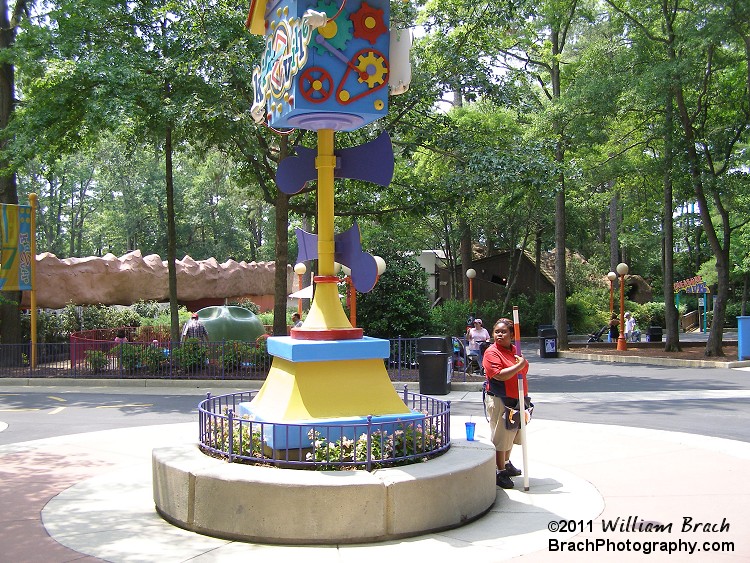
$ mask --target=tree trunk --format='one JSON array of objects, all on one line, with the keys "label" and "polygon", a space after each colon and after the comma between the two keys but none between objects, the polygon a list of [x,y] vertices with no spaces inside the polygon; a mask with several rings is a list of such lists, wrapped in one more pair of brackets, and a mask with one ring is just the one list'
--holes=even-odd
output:
[{"label": "tree trunk", "polygon": [[568,348],[567,329],[566,288],[566,237],[565,214],[565,187],[564,178],[560,177],[558,189],[555,200],[555,215],[556,219],[555,232],[555,240],[556,244],[555,253],[555,324],[558,334],[558,349],[564,350]]},{"label": "tree trunk", "polygon": [[[0,344],[19,344],[22,339],[20,310],[18,306],[21,300],[21,292],[15,291],[0,292]],[[14,65],[8,62],[9,57],[5,57],[0,65],[0,130],[4,130],[8,125],[13,115],[15,108],[15,72]],[[7,0],[0,0],[0,52],[4,53],[14,45],[18,20],[25,10],[26,2],[19,0],[14,6],[12,20],[8,18],[8,5]],[[18,200],[16,175],[7,159],[3,158],[0,162],[0,203],[18,205]],[[19,365],[21,354],[10,353],[0,356],[0,365],[5,366]],[[0,149],[5,149],[6,141],[2,141]]]},{"label": "tree trunk", "polygon": [[[723,244],[719,239],[707,201],[698,152],[696,148],[697,143],[694,126],[694,118],[691,114],[684,96],[683,87],[677,75],[674,83],[673,94],[682,130],[690,177],[698,205],[702,226],[711,249],[716,259],[718,285],[712,325],[707,342],[705,352],[706,356],[723,356],[722,343],[726,307],[728,295],[729,273],[729,242],[731,231],[728,214],[721,203],[718,195],[714,193],[715,212],[722,218]],[[672,26],[673,20],[665,14],[665,28],[668,34],[667,53],[671,61],[678,61],[675,34]]]},{"label": "tree trunk", "polygon": [[[275,248],[274,309],[273,335],[278,336],[287,336],[287,305],[288,295],[287,280],[288,250],[289,196],[277,189],[275,208],[276,237]],[[279,163],[288,156],[289,152],[288,140],[287,136],[281,136],[279,143]]]},{"label": "tree trunk", "polygon": [[[470,268],[472,268],[473,258],[471,232],[465,217],[461,216],[459,220],[460,240],[460,249],[461,277],[463,292],[463,299],[468,301],[469,293],[468,280],[465,275],[466,271]],[[476,294],[477,287],[473,287],[473,293]]]},{"label": "tree trunk", "polygon": [[[554,158],[560,170],[557,181],[557,191],[555,199],[555,251],[556,255],[555,266],[555,324],[558,335],[558,349],[565,351],[568,347],[567,329],[566,290],[566,201],[564,167],[564,159],[565,151],[562,137],[563,132],[559,117],[554,123],[554,131],[557,138],[556,142]],[[561,36],[559,30],[553,30],[551,34],[553,60],[551,64],[550,82],[552,86],[553,98],[558,101],[561,96],[561,81],[559,56],[563,48]]]},{"label": "tree trunk", "polygon": [[679,313],[675,307],[673,286],[674,278],[674,254],[673,187],[672,183],[673,163],[673,144],[672,140],[673,128],[673,98],[670,84],[665,107],[664,160],[664,173],[663,177],[664,193],[662,216],[662,222],[663,242],[662,246],[663,256],[665,317],[666,330],[665,351],[676,352],[681,350],[679,339]]},{"label": "tree trunk", "polygon": [[537,276],[535,277],[533,290],[535,297],[539,294],[542,275],[541,257],[542,243],[541,236],[542,238],[542,233],[541,229],[538,229],[535,234],[535,260],[537,272]]},{"label": "tree trunk", "polygon": [[729,245],[730,227],[726,212],[720,206],[717,210],[722,219],[724,236],[724,246],[719,240],[708,205],[697,152],[695,136],[691,119],[683,94],[682,88],[678,86],[675,92],[675,97],[685,139],[685,145],[689,167],[689,171],[705,234],[716,260],[716,265],[718,284],[712,324],[705,350],[705,356],[723,356],[722,343],[729,279]]},{"label": "tree trunk", "polygon": [[167,212],[167,227],[168,249],[167,256],[169,291],[170,313],[170,328],[172,347],[177,346],[180,340],[180,332],[177,293],[176,258],[176,235],[172,155],[173,157],[172,138],[172,128],[168,125],[165,135],[165,168]]}]

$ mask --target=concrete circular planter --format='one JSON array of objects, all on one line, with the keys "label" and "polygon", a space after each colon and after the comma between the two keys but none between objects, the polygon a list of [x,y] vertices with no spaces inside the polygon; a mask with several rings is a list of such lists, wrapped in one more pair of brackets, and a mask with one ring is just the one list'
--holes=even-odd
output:
[{"label": "concrete circular planter", "polygon": [[231,539],[264,543],[309,544],[359,543],[395,539],[460,526],[480,517],[490,509],[496,497],[494,448],[481,442],[453,441],[451,447],[445,454],[423,463],[373,471],[318,471],[264,467],[232,463],[205,455],[194,445],[153,449],[152,460],[154,501],[159,514],[174,525],[202,534]]}]

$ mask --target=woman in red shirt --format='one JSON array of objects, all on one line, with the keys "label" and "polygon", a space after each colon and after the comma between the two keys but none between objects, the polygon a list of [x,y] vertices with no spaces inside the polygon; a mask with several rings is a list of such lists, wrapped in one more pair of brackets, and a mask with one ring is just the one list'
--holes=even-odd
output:
[{"label": "woman in red shirt", "polygon": [[493,327],[494,343],[484,352],[483,365],[485,370],[487,390],[485,403],[490,419],[491,438],[496,450],[496,464],[497,468],[496,485],[508,489],[514,486],[511,477],[520,475],[521,471],[515,468],[509,460],[511,450],[514,443],[520,443],[520,437],[517,430],[506,430],[503,415],[505,406],[519,408],[517,375],[520,371],[523,378],[523,395],[528,396],[528,388],[526,376],[528,371],[528,362],[524,357],[517,355],[512,339],[513,331],[513,322],[506,318],[500,318]]}]

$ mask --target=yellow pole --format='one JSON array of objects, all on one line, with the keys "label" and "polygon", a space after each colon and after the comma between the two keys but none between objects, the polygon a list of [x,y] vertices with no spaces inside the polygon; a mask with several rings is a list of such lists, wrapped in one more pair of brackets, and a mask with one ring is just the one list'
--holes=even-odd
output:
[{"label": "yellow pole", "polygon": [[313,339],[312,334],[317,330],[320,335],[327,333],[325,338],[332,340],[343,338],[361,338],[361,329],[355,329],[346,315],[339,298],[334,258],[335,251],[334,230],[334,175],[336,160],[334,149],[334,131],[329,129],[318,130],[318,152],[316,157],[318,204],[317,214],[318,224],[318,275],[314,276],[315,293],[307,316],[301,327],[292,333],[293,338],[308,338]]},{"label": "yellow pole", "polygon": [[334,267],[334,173],[336,158],[334,154],[334,131],[329,129],[318,130],[318,155],[316,159],[316,165],[318,173],[318,256],[319,264],[318,273],[322,276],[331,276],[335,274]]},{"label": "yellow pole", "polygon": [[30,302],[30,320],[31,342],[31,352],[30,363],[31,369],[35,369],[37,364],[37,313],[35,288],[36,254],[36,212],[38,200],[36,193],[29,193],[29,201],[31,208],[31,279]]}]

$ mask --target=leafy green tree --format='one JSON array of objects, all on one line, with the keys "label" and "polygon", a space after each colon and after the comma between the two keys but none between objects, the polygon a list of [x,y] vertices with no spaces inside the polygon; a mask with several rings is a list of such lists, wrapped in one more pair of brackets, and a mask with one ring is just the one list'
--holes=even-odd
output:
[{"label": "leafy green tree", "polygon": [[357,293],[357,324],[362,327],[368,336],[387,338],[402,336],[412,337],[422,335],[428,332],[430,304],[426,295],[426,274],[414,258],[384,252],[380,255],[386,260],[386,270],[370,293]]},{"label": "leafy green tree", "polygon": [[[12,160],[8,145],[10,137],[9,126],[14,118],[17,104],[16,91],[16,69],[13,54],[19,26],[34,2],[27,0],[17,0],[9,5],[8,0],[1,0],[0,5],[0,66],[0,204],[18,204],[17,183],[15,172],[11,164]],[[21,318],[18,306],[21,300],[20,292],[7,292],[0,292],[0,343],[5,344],[17,343],[21,341]],[[0,365],[14,365],[21,359],[7,353],[0,361]]]},{"label": "leafy green tree", "polygon": [[680,127],[681,143],[703,230],[716,260],[718,283],[712,328],[705,351],[707,356],[722,356],[722,333],[729,290],[732,193],[724,177],[741,162],[739,142],[747,137],[750,114],[742,108],[747,106],[750,75],[750,59],[745,40],[747,29],[746,21],[736,21],[743,11],[736,2],[684,6],[679,2],[668,2],[657,8],[639,1],[623,2],[608,0],[608,4],[631,23],[633,39],[653,48],[658,48],[671,66],[670,84],[675,106],[675,118]]}]

